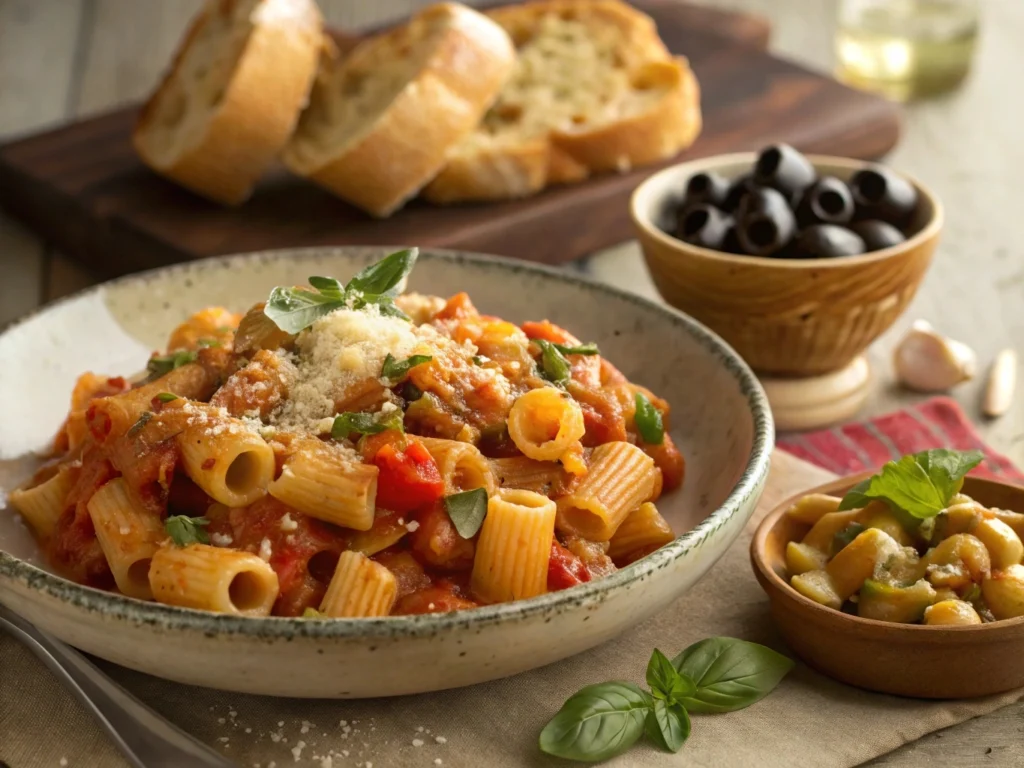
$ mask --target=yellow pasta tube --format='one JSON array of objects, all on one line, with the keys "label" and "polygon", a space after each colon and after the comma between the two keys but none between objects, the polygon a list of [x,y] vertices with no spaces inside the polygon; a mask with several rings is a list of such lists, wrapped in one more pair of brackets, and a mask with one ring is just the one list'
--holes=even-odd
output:
[{"label": "yellow pasta tube", "polygon": [[194,544],[184,547],[169,545],[163,546],[154,553],[149,574],[150,585],[155,600],[162,603],[184,607],[245,616],[266,616],[270,614],[279,591],[278,578],[271,566],[257,555],[242,551],[199,544]]},{"label": "yellow pasta tube", "polygon": [[385,567],[354,551],[345,551],[340,555],[336,569],[320,606],[320,612],[330,617],[348,618],[388,616],[397,598],[397,582],[393,574]]},{"label": "yellow pasta tube", "polygon": [[188,476],[213,499],[230,507],[241,507],[251,504],[263,496],[274,475],[276,466],[274,452],[262,437],[248,430],[240,421],[226,417],[214,418],[204,415],[203,419],[194,419],[197,423],[187,426],[177,437],[183,465]]},{"label": "yellow pasta tube", "polygon": [[63,465],[53,477],[31,488],[13,491],[9,498],[10,503],[21,515],[38,537],[45,539],[50,537],[53,533],[59,518],[65,509],[67,497],[77,481],[80,470],[77,466]]},{"label": "yellow pasta tube", "polygon": [[675,536],[670,526],[653,503],[645,502],[627,516],[611,538],[608,554],[617,563],[622,560],[631,561],[637,557],[630,557],[637,553],[647,554],[674,540]]},{"label": "yellow pasta tube", "polygon": [[529,491],[517,489],[504,489],[488,499],[488,508],[477,543],[471,578],[471,587],[474,594],[484,602],[493,603],[529,598],[546,592],[548,566],[554,529],[556,510],[555,503],[542,495]]},{"label": "yellow pasta tube", "polygon": [[367,531],[373,526],[378,474],[377,467],[358,462],[342,450],[319,442],[306,441],[286,461],[278,478],[271,483],[268,490],[271,496],[307,515],[330,523],[360,531]]},{"label": "yellow pasta tube", "polygon": [[446,495],[479,488],[485,488],[489,496],[497,491],[497,483],[490,465],[478,448],[470,443],[437,438],[419,437],[418,439],[431,455],[437,465],[445,486]]},{"label": "yellow pasta tube", "polygon": [[507,426],[510,437],[520,451],[529,458],[545,461],[557,461],[585,432],[583,414],[578,404],[567,394],[554,387],[542,387],[527,392],[516,399],[512,406],[507,421]]},{"label": "yellow pasta tube", "polygon": [[99,544],[105,556],[118,588],[125,595],[147,600],[153,597],[149,581],[149,570],[153,556],[167,536],[159,517],[134,503],[124,479],[120,477],[111,480],[94,493],[87,505]]},{"label": "yellow pasta tube", "polygon": [[612,442],[597,447],[592,454],[589,472],[573,493],[558,500],[558,528],[568,533],[576,533],[594,541],[606,541],[611,539],[627,516],[652,496],[655,482],[654,462],[644,451],[627,442]]},{"label": "yellow pasta tube", "polygon": [[528,490],[547,495],[562,484],[565,475],[562,467],[559,463],[550,461],[539,461],[522,456],[494,459],[490,460],[492,470],[500,488],[515,488]]}]

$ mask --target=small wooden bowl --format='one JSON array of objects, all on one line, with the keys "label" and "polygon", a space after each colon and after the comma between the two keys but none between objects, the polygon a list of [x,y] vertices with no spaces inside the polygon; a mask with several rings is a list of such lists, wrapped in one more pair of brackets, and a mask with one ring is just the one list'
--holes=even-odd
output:
[{"label": "small wooden bowl", "polygon": [[[910,227],[911,237],[897,246],[857,256],[826,259],[786,259],[727,254],[684,243],[666,232],[690,175],[713,170],[730,179],[752,169],[756,153],[738,153],[711,157],[675,165],[652,175],[635,190],[631,200],[631,217],[652,277],[663,299],[704,323],[726,340],[757,372],[783,376],[812,376],[845,368],[894,322],[911,301],[931,261],[943,223],[942,204],[925,186],[906,176],[919,191],[920,203]],[[846,180],[868,163],[839,157],[808,155],[820,173]]]},{"label": "small wooden bowl", "polygon": [[[799,497],[811,493],[842,495],[867,475],[841,479],[795,496],[775,508],[761,523],[752,540],[750,554],[755,575],[770,599],[772,617],[789,646],[812,668],[849,685],[880,692],[920,698],[945,699],[984,696],[1024,686],[1024,617],[975,626],[954,627],[899,624],[861,618],[822,606],[797,592],[789,585],[785,559],[786,543],[803,538],[810,526],[794,521],[785,512]],[[963,491],[987,506],[1024,511],[1024,488],[989,480],[968,477]]]}]

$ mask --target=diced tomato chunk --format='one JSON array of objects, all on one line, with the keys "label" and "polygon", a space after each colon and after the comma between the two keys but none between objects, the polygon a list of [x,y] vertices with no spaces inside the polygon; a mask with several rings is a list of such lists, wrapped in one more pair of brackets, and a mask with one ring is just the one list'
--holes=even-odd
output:
[{"label": "diced tomato chunk", "polygon": [[576,555],[561,545],[557,540],[553,538],[549,560],[547,586],[549,591],[555,591],[568,588],[591,580],[591,576],[582,560]]},{"label": "diced tomato chunk", "polygon": [[670,435],[666,432],[662,443],[657,445],[641,444],[640,446],[654,461],[656,466],[661,469],[663,476],[663,491],[669,491],[679,487],[682,483],[685,475],[685,461],[681,453],[675,445]]},{"label": "diced tomato chunk", "polygon": [[417,515],[419,526],[411,535],[412,548],[415,554],[423,561],[430,565],[447,570],[467,570],[472,568],[475,552],[475,541],[464,539],[459,535],[442,502],[435,502]]},{"label": "diced tomato chunk", "polygon": [[563,328],[554,324],[547,320],[537,322],[531,321],[524,322],[520,327],[530,340],[541,339],[554,343],[574,345],[579,344],[579,340]]},{"label": "diced tomato chunk", "polygon": [[392,443],[382,445],[372,458],[379,471],[376,505],[380,507],[399,512],[409,512],[438,500],[444,495],[444,485],[436,464],[430,454],[420,442],[410,438],[403,450]]},{"label": "diced tomato chunk", "polygon": [[392,615],[441,613],[478,607],[478,603],[466,597],[461,588],[455,583],[447,579],[441,579],[433,586],[413,592],[397,601],[392,611]]}]

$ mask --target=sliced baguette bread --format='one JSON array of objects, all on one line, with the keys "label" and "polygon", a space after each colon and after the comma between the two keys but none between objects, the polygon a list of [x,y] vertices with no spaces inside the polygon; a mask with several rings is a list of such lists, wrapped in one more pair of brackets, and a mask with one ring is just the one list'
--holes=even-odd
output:
[{"label": "sliced baguette bread", "polygon": [[314,0],[209,0],[192,24],[161,84],[143,107],[133,135],[133,144],[144,162],[159,173],[210,199],[232,205],[244,202],[258,179],[285,146],[308,96],[315,75],[322,42],[322,19]]},{"label": "sliced baguette bread", "polygon": [[493,10],[487,14],[508,32],[517,46],[518,61],[511,78],[475,132],[450,151],[448,163],[424,191],[425,198],[438,203],[520,197],[534,193],[550,184],[582,180],[594,172],[622,170],[670,157],[693,142],[701,128],[698,85],[684,58],[673,58],[659,38],[652,19],[618,0],[542,0]]},{"label": "sliced baguette bread", "polygon": [[302,114],[297,129],[283,156],[287,165],[299,175],[306,176],[342,198],[381,218],[389,215],[417,193],[445,164],[448,151],[473,131],[512,71],[515,55],[512,42],[500,26],[483,15],[457,3],[439,3],[422,10],[408,24],[359,44],[346,58],[324,56],[308,109]]}]

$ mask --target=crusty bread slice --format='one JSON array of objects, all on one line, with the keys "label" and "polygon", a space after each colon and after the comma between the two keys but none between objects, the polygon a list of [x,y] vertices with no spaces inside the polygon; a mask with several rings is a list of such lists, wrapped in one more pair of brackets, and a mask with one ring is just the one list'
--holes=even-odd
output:
[{"label": "crusty bread slice", "polygon": [[142,109],[133,136],[133,144],[144,162],[161,174],[208,198],[228,204],[239,204],[247,198],[257,180],[285,146],[310,92],[322,44],[322,19],[314,0],[209,0],[193,22],[161,84]]},{"label": "crusty bread slice", "polygon": [[511,73],[515,57],[512,41],[499,25],[463,5],[445,2],[425,8],[406,25],[359,44],[347,58],[325,57],[308,106],[283,157],[294,172],[307,177],[344,199],[379,217],[388,216],[413,196],[444,166],[448,151],[475,128]]},{"label": "crusty bread slice", "polygon": [[449,162],[424,191],[425,198],[440,203],[520,197],[536,192],[550,184],[578,181],[595,172],[627,169],[671,156],[693,142],[701,127],[698,85],[684,58],[673,58],[658,36],[652,19],[618,0],[542,0],[493,10],[487,14],[506,29],[517,46],[518,60],[513,75],[477,130],[449,153]]}]

